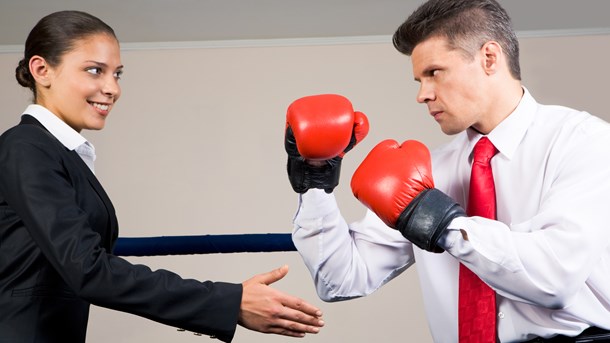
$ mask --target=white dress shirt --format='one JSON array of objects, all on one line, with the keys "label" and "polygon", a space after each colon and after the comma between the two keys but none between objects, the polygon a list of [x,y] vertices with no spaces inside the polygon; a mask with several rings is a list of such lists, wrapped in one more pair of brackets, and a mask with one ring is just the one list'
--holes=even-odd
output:
[{"label": "white dress shirt", "polygon": [[[299,207],[294,220],[293,241],[313,276],[319,296],[328,302],[369,295],[416,262],[430,330],[436,343],[458,342],[458,278],[459,262],[464,263],[497,292],[498,336],[501,342],[516,342],[559,334],[574,336],[591,325],[610,330],[610,125],[595,116],[563,107],[540,105],[524,88],[524,95],[516,110],[487,136],[500,152],[492,159],[497,201],[497,221],[479,217],[461,217],[453,220],[440,244],[446,251],[440,254],[427,252],[411,244],[397,231],[389,228],[370,210],[360,222],[348,224],[341,215],[334,196],[321,190],[310,190],[299,197]],[[466,208],[473,148],[481,135],[468,129],[447,144],[432,152],[432,162],[435,186]],[[468,241],[464,240],[460,230],[467,232]],[[406,332],[404,341],[410,340]]]},{"label": "white dress shirt", "polygon": [[30,104],[23,113],[23,115],[30,115],[36,119],[55,137],[69,150],[75,150],[87,165],[92,172],[94,172],[95,150],[94,146],[75,130],[43,106],[35,104]]}]

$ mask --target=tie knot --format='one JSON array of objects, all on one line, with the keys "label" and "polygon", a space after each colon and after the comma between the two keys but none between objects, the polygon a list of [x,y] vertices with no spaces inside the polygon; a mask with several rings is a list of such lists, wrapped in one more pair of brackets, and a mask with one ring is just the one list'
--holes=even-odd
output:
[{"label": "tie knot", "polygon": [[486,137],[482,137],[476,144],[474,148],[474,158],[473,156],[475,162],[488,163],[491,159],[498,151],[491,141]]}]

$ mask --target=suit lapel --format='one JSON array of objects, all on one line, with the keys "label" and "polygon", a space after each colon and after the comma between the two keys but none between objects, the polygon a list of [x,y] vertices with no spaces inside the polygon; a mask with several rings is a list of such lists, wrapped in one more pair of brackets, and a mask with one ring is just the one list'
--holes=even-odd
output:
[{"label": "suit lapel", "polygon": [[71,151],[68,151],[69,158],[75,163],[86,176],[89,183],[103,202],[109,215],[111,235],[108,236],[110,240],[108,242],[104,242],[106,247],[112,247],[118,236],[118,222],[116,217],[115,210],[110,199],[97,178],[78,154],[75,150]]},{"label": "suit lapel", "polygon": [[[80,172],[85,174],[89,183],[102,201],[106,208],[109,215],[110,229],[111,234],[108,237],[109,241],[104,242],[104,247],[112,247],[118,236],[118,222],[116,217],[115,210],[109,197],[96,177],[75,150],[71,151],[65,148],[66,155],[80,170]],[[36,125],[48,133],[52,138],[56,140],[56,138],[50,134],[42,124],[32,116],[26,114],[22,116],[20,125]]]}]

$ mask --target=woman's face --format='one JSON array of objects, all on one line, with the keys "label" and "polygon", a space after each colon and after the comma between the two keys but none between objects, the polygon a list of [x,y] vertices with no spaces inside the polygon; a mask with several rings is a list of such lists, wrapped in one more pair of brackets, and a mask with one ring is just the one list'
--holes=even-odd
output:
[{"label": "woman's face", "polygon": [[118,42],[115,38],[107,34],[98,33],[76,41],[73,48],[62,56],[60,64],[55,67],[48,67],[45,82],[37,84],[37,103],[47,108],[79,133],[82,129],[99,130],[104,127],[106,119],[121,93],[119,82],[123,67],[120,58],[120,50]]}]

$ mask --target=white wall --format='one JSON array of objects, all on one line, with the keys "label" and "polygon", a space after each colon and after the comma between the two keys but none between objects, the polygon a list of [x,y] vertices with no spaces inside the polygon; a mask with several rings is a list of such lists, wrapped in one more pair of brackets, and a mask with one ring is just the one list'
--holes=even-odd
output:
[{"label": "white wall", "polygon": [[[122,81],[123,95],[102,132],[84,132],[95,145],[98,155],[95,171],[117,208],[122,236],[198,235],[203,234],[289,232],[297,201],[286,177],[283,138],[285,110],[292,101],[302,96],[323,93],[339,93],[351,99],[355,108],[368,115],[371,126],[369,137],[345,157],[341,184],[335,192],[349,222],[359,219],[364,210],[351,194],[349,180],[358,163],[375,144],[385,138],[421,140],[432,147],[450,139],[442,134],[423,106],[415,103],[416,84],[412,78],[410,60],[396,51],[388,44],[198,49],[128,50],[122,52],[125,73]],[[310,276],[296,252],[280,253],[236,254],[128,258],[132,262],[175,271],[186,277],[238,282],[286,263],[292,268],[287,277],[273,286],[301,297],[323,308],[327,325],[320,334],[307,336],[303,342],[431,342],[426,324],[416,270],[412,268],[369,297],[341,303],[324,303],[317,298]],[[609,120],[610,114],[607,108],[610,50],[610,35],[521,39],[523,82],[540,102],[561,104],[585,110]],[[130,315],[93,307],[89,329],[89,342],[201,342],[203,338]],[[0,132],[16,124],[31,95],[14,80],[14,69],[21,54],[0,53],[0,101],[4,108],[0,121]],[[235,342],[286,342],[294,339],[254,333],[239,327]]]}]

